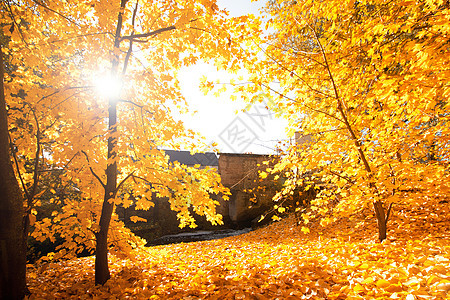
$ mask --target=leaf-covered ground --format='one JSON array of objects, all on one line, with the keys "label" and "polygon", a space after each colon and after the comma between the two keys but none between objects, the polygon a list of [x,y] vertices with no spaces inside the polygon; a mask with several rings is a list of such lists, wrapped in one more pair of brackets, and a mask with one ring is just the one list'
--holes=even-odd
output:
[{"label": "leaf-covered ground", "polygon": [[437,199],[420,208],[407,209],[397,206],[389,224],[388,240],[381,243],[377,242],[377,233],[373,218],[356,228],[353,222],[342,220],[324,229],[313,222],[309,224],[311,233],[305,235],[292,217],[244,235],[219,240],[152,247],[137,251],[131,257],[121,258],[110,254],[111,279],[103,286],[94,286],[94,258],[90,257],[67,261],[44,263],[29,267],[29,287],[32,294],[28,299],[354,299],[450,299],[450,212],[448,200]]}]

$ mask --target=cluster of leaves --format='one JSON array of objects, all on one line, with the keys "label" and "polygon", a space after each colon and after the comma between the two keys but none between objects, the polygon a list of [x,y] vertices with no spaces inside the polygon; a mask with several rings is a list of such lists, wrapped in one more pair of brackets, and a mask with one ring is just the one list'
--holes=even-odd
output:
[{"label": "cluster of leaves", "polygon": [[[260,101],[258,95],[262,92],[272,98],[272,108],[289,121],[289,133],[299,132],[302,142],[290,147],[277,165],[267,171],[286,174],[285,189],[275,197],[281,198],[291,195],[296,187],[308,184],[301,175],[314,170],[315,181],[324,184],[315,201],[319,214],[326,214],[329,203],[340,201],[333,211],[337,217],[347,216],[373,205],[378,219],[381,240],[383,239],[391,205],[414,202],[420,205],[422,198],[411,197],[403,192],[418,189],[435,196],[448,194],[450,149],[449,103],[450,87],[448,83],[450,59],[448,43],[450,7],[448,1],[311,1],[268,1],[266,7],[268,32],[263,36],[259,28],[239,26],[243,20],[237,19],[233,33],[237,42],[247,43],[248,55],[242,58],[242,63],[249,74],[247,83],[234,85],[235,93],[243,93],[243,97],[250,102]],[[207,81],[203,87],[209,91],[215,86]]]},{"label": "cluster of leaves", "polygon": [[443,299],[449,295],[450,285],[450,248],[448,244],[450,226],[448,200],[430,198],[421,209],[404,207],[393,216],[389,238],[382,243],[376,242],[373,233],[375,225],[369,216],[362,226],[356,227],[356,222],[345,219],[330,226],[323,227],[317,222],[308,223],[311,234],[303,234],[292,217],[243,235],[219,240],[161,246],[137,249],[128,257],[110,256],[112,278],[103,286],[95,286],[92,281],[93,271],[93,257],[62,261],[53,261],[48,258],[33,266],[29,265],[29,282],[31,294],[27,299],[123,299],[129,297],[136,299],[321,299],[425,299],[432,298]]},{"label": "cluster of leaves", "polygon": [[[180,67],[192,65],[197,61],[223,56],[224,64],[236,64],[224,29],[225,12],[219,10],[214,1],[113,1],[105,2],[79,1],[75,4],[64,1],[43,2],[31,1],[2,1],[1,27],[1,41],[6,63],[5,93],[8,110],[9,128],[17,176],[26,197],[26,211],[33,226],[33,237],[39,240],[60,237],[66,241],[61,247],[70,252],[92,250],[95,244],[107,180],[105,169],[113,164],[118,165],[117,189],[114,194],[114,204],[130,205],[133,198],[138,209],[147,209],[162,198],[168,197],[173,209],[177,212],[182,226],[194,226],[191,211],[204,215],[213,223],[221,223],[221,217],[215,210],[216,203],[209,194],[228,194],[215,170],[189,167],[170,163],[161,148],[178,148],[201,149],[204,145],[195,133],[186,129],[173,115],[187,110],[187,104],[180,91],[177,72]],[[109,105],[104,96],[96,92],[95,79],[110,75],[121,77],[124,87],[113,96],[116,102],[118,118],[117,127],[108,129]],[[125,251],[141,244],[141,240],[133,237],[114,214],[111,222],[110,243]],[[40,205],[56,207],[51,216],[39,215]],[[108,160],[106,155],[109,140],[116,143],[115,155]],[[139,55],[135,55],[136,44],[139,45]]]}]

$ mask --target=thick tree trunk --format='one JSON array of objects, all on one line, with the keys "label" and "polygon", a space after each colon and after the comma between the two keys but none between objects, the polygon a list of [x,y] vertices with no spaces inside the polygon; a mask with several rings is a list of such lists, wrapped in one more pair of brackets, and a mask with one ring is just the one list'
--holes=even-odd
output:
[{"label": "thick tree trunk", "polygon": [[3,70],[3,57],[0,46],[0,299],[4,300],[15,299],[23,299],[26,287],[26,237],[24,233],[23,222],[23,218],[24,214],[22,193],[14,173],[10,158],[6,103],[3,82],[4,75]]}]

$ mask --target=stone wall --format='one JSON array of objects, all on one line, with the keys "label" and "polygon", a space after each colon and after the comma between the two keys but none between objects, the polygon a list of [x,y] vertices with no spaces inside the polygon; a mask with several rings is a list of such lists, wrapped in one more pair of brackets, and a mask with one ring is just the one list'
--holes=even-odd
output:
[{"label": "stone wall", "polygon": [[[188,227],[182,228],[179,227],[179,221],[177,218],[177,212],[170,209],[170,204],[167,198],[158,198],[156,197],[152,200],[155,205],[148,210],[136,210],[135,205],[125,208],[120,205],[117,206],[116,211],[119,217],[133,232],[149,241],[164,235],[196,230],[209,230],[222,229],[231,227],[231,222],[228,217],[228,205],[221,205],[216,208],[218,213],[223,215],[224,225],[220,226],[213,225],[205,219],[206,217],[195,214],[191,208],[190,210],[196,222],[197,227],[193,229]],[[133,223],[130,219],[131,216],[138,216],[147,219],[147,222],[141,222]],[[215,195],[210,196],[222,204],[229,204],[223,200],[221,196]]]},{"label": "stone wall", "polygon": [[[258,171],[267,169],[269,167],[262,162],[273,159],[270,155],[240,154],[220,153],[218,161],[218,171],[221,177],[222,184],[230,189],[231,195],[229,201],[224,201],[221,196],[213,195],[211,196],[221,204],[216,208],[217,212],[223,216],[224,226],[212,226],[204,217],[193,214],[198,226],[196,230],[205,230],[231,228],[241,228],[250,227],[254,219],[259,219],[261,215],[273,206],[272,199],[277,187],[275,186],[271,176],[263,180],[259,178]],[[149,241],[160,236],[185,231],[189,231],[192,229],[186,228],[180,229],[178,220],[175,212],[170,209],[170,204],[166,198],[155,198],[153,201],[155,206],[146,211],[135,210],[133,206],[129,208],[125,208],[118,206],[116,211],[121,219],[136,233]],[[139,216],[148,220],[147,223],[138,222],[138,224],[132,223],[129,218],[134,215]]]},{"label": "stone wall", "polygon": [[259,177],[258,171],[264,171],[272,164],[266,165],[262,162],[269,161],[274,158],[268,155],[246,154],[220,153],[219,158],[219,173],[221,177],[223,185],[229,188],[232,194],[228,204],[228,212],[230,220],[239,227],[249,226],[254,219],[258,218],[274,205],[272,203],[272,198],[276,191],[276,187],[270,175],[262,181]]}]

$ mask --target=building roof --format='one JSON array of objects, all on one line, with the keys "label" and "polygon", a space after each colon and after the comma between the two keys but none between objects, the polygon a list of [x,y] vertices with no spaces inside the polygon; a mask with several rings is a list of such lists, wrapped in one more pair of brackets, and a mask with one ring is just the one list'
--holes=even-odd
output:
[{"label": "building roof", "polygon": [[212,152],[200,153],[191,154],[189,151],[165,150],[164,151],[169,157],[169,162],[173,162],[177,161],[182,164],[186,165],[190,165],[190,166],[198,164],[202,166],[218,166],[218,158],[216,154]]},{"label": "building roof", "polygon": [[252,157],[275,157],[279,155],[271,154],[264,154],[246,153],[223,153],[221,152],[217,154],[220,156],[222,155],[227,156],[235,156]]}]

